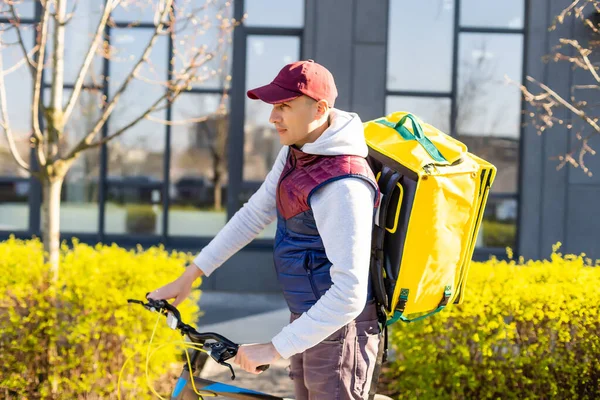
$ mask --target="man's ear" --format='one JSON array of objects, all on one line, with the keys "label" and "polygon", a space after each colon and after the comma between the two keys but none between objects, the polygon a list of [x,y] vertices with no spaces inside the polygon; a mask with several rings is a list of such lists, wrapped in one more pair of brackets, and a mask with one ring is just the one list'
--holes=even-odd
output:
[{"label": "man's ear", "polygon": [[319,100],[317,103],[317,118],[321,118],[327,114],[330,108],[327,100]]}]

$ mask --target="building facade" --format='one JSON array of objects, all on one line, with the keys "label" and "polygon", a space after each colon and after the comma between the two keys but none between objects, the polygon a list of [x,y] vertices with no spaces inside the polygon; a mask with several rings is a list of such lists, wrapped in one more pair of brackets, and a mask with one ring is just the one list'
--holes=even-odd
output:
[{"label": "building facade", "polygon": [[[588,32],[569,23],[549,32],[553,17],[570,3],[565,0],[511,0],[503,2],[475,0],[428,0],[424,1],[376,0],[234,0],[229,11],[238,20],[246,15],[244,24],[234,31],[225,69],[230,72],[231,80],[210,77],[194,86],[156,116],[156,120],[197,122],[164,124],[152,120],[144,121],[119,139],[81,157],[68,174],[62,193],[61,232],[63,238],[77,237],[84,242],[113,242],[125,246],[164,244],[168,248],[197,252],[208,243],[252,194],[264,179],[280,148],[276,131],[268,124],[269,106],[246,98],[246,90],[270,82],[282,66],[297,59],[313,59],[329,68],[334,74],[339,92],[336,108],[358,113],[364,122],[394,111],[407,110],[464,142],[472,152],[493,163],[498,169],[475,252],[475,259],[506,258],[506,246],[526,258],[548,258],[555,242],[563,242],[563,250],[600,258],[600,235],[594,229],[600,222],[600,214],[593,209],[593,199],[600,197],[600,174],[590,177],[573,168],[556,169],[557,162],[550,157],[567,152],[574,141],[566,124],[539,137],[525,115],[531,111],[523,101],[518,85],[531,75],[567,96],[572,84],[582,78],[567,65],[541,62],[561,37],[573,33],[580,41],[593,39]],[[37,181],[18,170],[4,142],[0,144],[0,237],[40,235],[41,190]],[[277,291],[271,252],[275,228],[273,224],[203,283],[204,290]],[[132,61],[97,60],[97,73],[111,79],[82,98],[71,134],[74,141],[98,112],[101,96],[112,94]],[[146,14],[119,13],[109,33],[110,42],[127,54],[136,54],[153,26]],[[125,101],[126,106],[108,122],[105,135],[116,129],[158,89],[139,80]],[[169,74],[168,61],[177,44],[164,37],[150,57],[156,74]],[[11,106],[21,134],[21,146],[26,146],[29,122],[28,99],[24,97]],[[86,44],[77,41],[68,47],[68,57],[75,57]],[[89,30],[90,18],[76,19],[74,29]],[[33,22],[39,11],[32,5],[21,12]],[[83,1],[79,11],[93,15],[90,2]],[[592,170],[600,168],[597,157],[587,162]],[[67,89],[73,83],[74,73],[67,72]],[[142,22],[130,27],[129,19]]]}]

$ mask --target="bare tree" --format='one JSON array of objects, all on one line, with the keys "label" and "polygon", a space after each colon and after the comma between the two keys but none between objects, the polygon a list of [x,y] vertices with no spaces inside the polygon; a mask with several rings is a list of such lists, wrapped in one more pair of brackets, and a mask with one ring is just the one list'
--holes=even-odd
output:
[{"label": "bare tree", "polygon": [[211,157],[212,179],[214,194],[214,207],[217,211],[222,209],[222,190],[224,169],[227,155],[226,151],[227,135],[229,127],[229,123],[228,114],[223,113],[212,116],[206,121],[201,122],[196,125],[196,131],[198,134],[199,141],[203,148],[208,149]]},{"label": "bare tree", "polygon": [[[87,51],[81,56],[79,69],[73,85],[65,90],[65,29],[77,11],[77,3],[72,10],[67,10],[67,0],[40,0],[41,16],[35,25],[36,37],[34,48],[28,50],[22,35],[22,26],[16,0],[4,0],[4,12],[10,13],[11,23],[0,30],[0,100],[1,124],[12,155],[20,167],[39,179],[43,187],[42,232],[46,260],[51,266],[51,281],[56,282],[59,272],[59,221],[61,189],[68,170],[84,151],[98,148],[117,138],[144,119],[157,121],[153,114],[164,109],[191,86],[224,71],[215,71],[215,56],[228,57],[223,48],[231,44],[231,31],[240,23],[230,17],[231,2],[224,0],[186,1],[160,0],[147,3],[153,12],[152,34],[147,42],[138,44],[143,50],[122,82],[110,96],[103,96],[98,118],[90,124],[77,124],[77,129],[85,129],[75,141],[65,139],[65,134],[70,126],[74,109],[92,74],[90,67],[94,58],[98,56],[108,59],[116,58],[115,49],[106,36],[107,30],[117,25],[111,15],[120,6],[123,12],[140,4],[123,0],[106,0]],[[34,150],[38,168],[33,168],[17,147],[9,119],[9,105],[5,81],[6,77],[17,68],[29,68],[33,82],[33,92],[31,100],[31,146]],[[165,89],[148,107],[118,129],[105,136],[101,135],[102,129],[120,104],[120,100],[136,79]],[[175,50],[170,61],[171,71],[168,79],[151,79],[144,75],[143,68],[153,69],[149,57],[160,36],[171,36]],[[24,58],[14,65],[2,65],[5,48],[19,46]],[[49,75],[50,101],[45,105],[42,94],[42,73]],[[12,43],[2,40],[2,35],[11,30],[16,32],[19,41]],[[221,32],[212,39],[203,40],[203,35],[211,29]],[[98,85],[106,84],[110,78],[102,76]]]},{"label": "bare tree", "polygon": [[591,177],[592,173],[584,164],[584,157],[587,153],[594,155],[595,151],[589,144],[590,139],[600,133],[599,116],[600,102],[592,102],[584,100],[585,93],[600,93],[600,81],[598,55],[597,50],[600,44],[600,0],[575,0],[555,18],[550,30],[554,30],[568,18],[572,18],[585,25],[586,29],[594,34],[595,38],[584,44],[572,38],[561,38],[553,54],[545,59],[560,62],[569,62],[573,69],[579,69],[586,72],[589,84],[571,86],[570,98],[565,98],[548,86],[530,76],[526,78],[538,91],[529,90],[525,85],[520,85],[525,100],[536,109],[528,115],[535,125],[538,134],[542,134],[546,130],[558,124],[566,124],[569,129],[574,128],[570,118],[560,119],[555,114],[555,110],[563,108],[569,111],[570,117],[583,121],[583,130],[575,133],[579,142],[565,154],[558,156],[559,164],[559,169],[568,164],[580,168]]}]

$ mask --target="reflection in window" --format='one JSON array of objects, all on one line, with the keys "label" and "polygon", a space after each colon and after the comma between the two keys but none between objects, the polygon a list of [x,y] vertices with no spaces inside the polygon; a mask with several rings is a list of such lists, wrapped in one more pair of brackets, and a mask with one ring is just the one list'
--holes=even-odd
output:
[{"label": "reflection in window", "polygon": [[117,22],[122,22],[129,23],[133,25],[137,23],[150,23],[154,22],[158,4],[164,3],[153,0],[121,0],[111,14],[112,19]]},{"label": "reflection in window", "polygon": [[[93,233],[98,231],[98,206],[99,148],[92,148],[81,152],[78,158],[70,168],[64,181],[61,196],[62,200],[60,220],[60,229],[64,232],[86,232]],[[98,91],[82,91],[70,119],[65,127],[64,146],[65,150],[70,149],[90,131],[102,113],[102,93]],[[68,98],[72,93],[66,90],[63,97]],[[47,95],[50,90],[46,90]]]},{"label": "reflection in window", "polygon": [[[163,123],[157,122],[166,120],[166,109],[150,113],[150,118],[143,119],[114,140],[109,143],[108,176],[142,176],[148,179],[163,179],[163,160],[165,144],[165,127]],[[163,84],[167,77],[168,48],[167,38],[163,36],[158,38],[154,46],[148,63],[145,63],[123,94],[110,117],[109,126],[109,135],[121,129],[146,112],[165,92]],[[116,51],[110,65],[109,102],[127,77],[141,55],[152,34],[150,29],[113,29],[113,40]]]},{"label": "reflection in window", "polygon": [[456,125],[458,134],[506,136],[516,138],[520,135],[521,99],[519,86],[507,84],[505,76],[516,82],[520,82],[522,71],[522,34],[480,34],[464,33],[460,35],[459,52],[458,91],[457,104],[458,112]]},{"label": "reflection in window", "polygon": [[227,98],[221,95],[188,93],[180,95],[173,105],[172,112],[170,183],[169,235],[204,236],[213,236],[225,225],[227,216],[225,211],[227,180],[227,141],[229,126],[229,118]]},{"label": "reflection in window", "polygon": [[247,16],[245,23],[246,26],[301,28],[304,24],[304,0],[288,0],[284,1],[262,0],[245,0],[245,12]]},{"label": "reflection in window", "polygon": [[[238,199],[238,203],[240,207],[249,200],[252,195],[259,189],[263,182],[261,181],[246,181],[242,183],[242,185]],[[276,230],[277,226],[277,219],[271,223],[272,224],[267,225],[263,231],[261,231],[257,237],[259,239],[271,239],[275,237]]]},{"label": "reflection in window", "polygon": [[451,100],[447,98],[407,97],[409,96],[388,96],[386,100],[386,114],[392,113],[398,111],[407,111],[412,113],[419,117],[423,122],[427,123],[450,135],[450,118]]},{"label": "reflection in window", "polygon": [[[10,150],[3,130],[0,135],[0,230],[14,232],[27,230],[29,223],[29,207],[28,200],[30,188],[30,182],[29,173],[19,167]],[[31,133],[31,106],[32,78],[26,64],[22,63],[21,67],[5,75],[5,87],[8,100],[6,106],[8,111],[9,121],[16,147],[20,157],[29,164],[30,158],[29,140]],[[24,55],[21,49],[17,44],[17,35],[15,29],[9,29],[2,33],[2,44],[3,70],[10,70],[23,59]],[[22,25],[21,27],[24,43],[27,49],[31,49],[33,45],[33,27]],[[33,6],[32,2],[26,2],[17,7],[19,11],[23,11],[26,6]],[[21,18],[31,17],[22,13]],[[3,10],[8,6],[4,5]]]},{"label": "reflection in window", "polygon": [[460,39],[456,130],[458,139],[465,143],[472,152],[495,165],[499,170],[491,192],[514,193],[518,191],[519,144],[521,109],[521,99],[519,87],[506,83],[505,75],[519,83],[522,71],[522,35],[502,34],[461,34]]},{"label": "reflection in window", "polygon": [[[262,181],[270,170],[281,147],[277,132],[269,122],[269,118],[272,106],[258,100],[252,100],[246,97],[245,116],[244,168],[243,173],[244,180],[253,181]],[[300,50],[300,39],[295,37],[284,37],[250,36],[247,42],[246,89],[251,89],[270,83],[284,65],[297,60]]]},{"label": "reflection in window", "polygon": [[[28,199],[30,187],[29,173],[19,167],[10,151],[4,132],[0,130],[0,230],[14,232],[27,230],[29,223],[29,208]],[[6,105],[15,145],[20,156],[25,162],[29,163],[30,159],[29,139],[31,134],[31,107],[32,77],[26,65],[22,63],[21,67],[5,75],[5,87],[8,100]],[[14,28],[3,32],[1,40],[3,44],[2,53],[4,71],[11,69],[24,58],[22,50],[17,44],[17,36]],[[21,28],[24,42],[27,49],[31,49],[33,45],[33,27],[23,25]],[[26,2],[17,7],[20,11],[26,6],[32,6],[32,2]],[[7,5],[3,5],[2,10],[6,9]],[[21,15],[22,19],[29,16]]]},{"label": "reflection in window", "polygon": [[231,71],[232,51],[232,35],[223,21],[233,17],[233,4],[226,0],[199,3],[190,1],[178,3],[175,8],[176,16],[174,46],[175,61],[174,68],[174,77],[184,76],[192,58],[198,67],[193,70],[197,78],[190,86],[197,88],[209,88],[213,89],[227,87]]},{"label": "reflection in window", "polygon": [[524,15],[524,0],[505,0],[501,1],[491,0],[461,0],[460,19],[461,26],[468,27],[482,27],[509,28],[518,29],[523,27]]},{"label": "reflection in window", "polygon": [[514,198],[501,198],[490,196],[488,199],[477,241],[475,247],[504,248],[509,247],[514,249],[516,245],[517,215],[517,200]]},{"label": "reflection in window", "polygon": [[[108,143],[108,161],[107,194],[105,229],[107,233],[150,234],[162,234],[162,186],[166,129],[162,121],[166,120],[166,112],[163,101],[159,106],[162,110],[152,112],[149,117],[140,121],[117,138]],[[168,47],[167,38],[163,36],[157,39],[148,61],[143,66],[124,92],[109,120],[109,135],[124,127],[144,113],[166,92],[161,83],[167,79]],[[150,39],[152,31],[148,29],[114,29],[112,37],[116,52],[110,63],[109,102],[124,81],[139,58]]]},{"label": "reflection in window", "polygon": [[28,229],[29,217],[29,211],[28,198],[30,186],[30,178],[25,178],[0,176],[0,231],[7,231],[11,232],[20,231],[24,231]]},{"label": "reflection in window", "polygon": [[[257,190],[271,168],[281,148],[278,133],[268,121],[273,106],[258,100],[252,100],[246,97],[245,102],[245,137],[244,148],[243,187],[239,197],[240,205],[246,202],[253,193]],[[249,36],[247,42],[246,86],[247,90],[268,84],[272,81],[283,66],[299,59],[300,49],[300,40],[296,37],[258,36]],[[275,234],[276,222],[270,225],[260,234],[258,238],[272,238]]]},{"label": "reflection in window", "polygon": [[517,138],[489,136],[464,135],[458,135],[457,139],[464,143],[468,148],[470,152],[493,164],[497,169],[497,174],[491,189],[491,193],[516,193],[518,189],[519,149],[520,144]]},{"label": "reflection in window", "polygon": [[[76,80],[78,74],[92,42],[103,11],[104,6],[103,2],[83,1],[77,1],[77,6],[74,10],[73,17],[65,27],[65,37],[66,43],[64,57],[64,77],[65,83],[73,84]],[[99,52],[102,47],[102,43],[100,43],[86,75],[84,82],[87,85],[94,85],[99,86],[103,84],[103,59]],[[51,85],[53,73],[52,63],[50,61],[44,71],[44,82]],[[48,40],[46,57],[50,60],[53,55],[53,40]],[[68,2],[68,13],[72,10],[75,2]]]},{"label": "reflection in window", "polygon": [[[33,19],[35,16],[35,0],[15,0],[11,2],[14,6],[16,14],[19,19]],[[13,19],[13,15],[9,5],[7,1],[0,3],[0,15],[5,18]]]},{"label": "reflection in window", "polygon": [[452,56],[454,0],[429,0],[425,1],[390,1],[388,41],[387,76],[387,90],[433,91],[438,92],[450,92],[451,88],[452,66]]},{"label": "reflection in window", "polygon": [[[1,38],[3,45],[2,53],[3,69],[13,71],[5,75],[5,88],[8,101],[6,105],[8,111],[9,123],[18,152],[22,159],[29,163],[30,157],[30,143],[29,139],[32,131],[31,120],[31,94],[33,90],[33,82],[31,74],[26,64],[21,62],[24,58],[23,52],[18,44],[18,39],[15,29],[10,29],[3,33]],[[26,171],[20,168],[10,153],[5,134],[0,134],[0,176],[12,176],[25,177],[29,175]],[[30,26],[23,27],[22,34],[25,45],[28,50],[33,47],[33,32]],[[19,68],[13,70],[13,67],[21,63]]]}]

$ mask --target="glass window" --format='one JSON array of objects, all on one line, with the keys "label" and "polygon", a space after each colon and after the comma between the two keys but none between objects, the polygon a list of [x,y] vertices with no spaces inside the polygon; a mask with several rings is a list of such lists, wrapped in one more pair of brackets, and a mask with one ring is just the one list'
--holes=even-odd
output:
[{"label": "glass window", "polygon": [[386,114],[398,111],[407,111],[413,113],[425,122],[434,126],[445,133],[450,134],[450,121],[451,99],[447,98],[413,97],[403,96],[388,96],[386,100]]},{"label": "glass window", "polygon": [[[246,97],[245,110],[246,119],[245,124],[244,165],[243,176],[246,181],[262,181],[270,170],[281,147],[277,132],[269,122],[269,118],[272,106],[258,100],[252,100]],[[246,85],[247,90],[268,84],[272,81],[283,66],[298,59],[300,50],[300,40],[296,37],[289,37],[249,36],[247,44]]]},{"label": "glass window", "polygon": [[[163,109],[151,113],[147,118],[141,120],[121,135],[109,143],[108,176],[144,176],[162,180],[163,174],[163,157],[165,145],[165,126],[163,122],[166,118],[165,102],[158,107]],[[128,125],[148,110],[166,92],[163,84],[167,79],[168,46],[167,37],[158,37],[150,56],[149,62],[144,64],[121,97],[110,117],[109,126],[109,135]],[[109,102],[121,86],[141,55],[152,34],[150,29],[130,28],[132,29],[115,29],[113,37],[116,49],[115,56],[111,61],[110,67]]]},{"label": "glass window", "polygon": [[247,17],[245,21],[245,26],[275,27],[300,28],[304,26],[304,10],[305,0],[288,0],[284,1],[264,0],[245,0],[245,13]]},{"label": "glass window", "polygon": [[174,77],[183,76],[189,67],[192,60],[197,67],[193,69],[193,73],[197,78],[190,87],[215,89],[228,87],[230,78],[232,54],[232,31],[225,25],[221,23],[223,19],[233,18],[233,5],[229,2],[221,0],[203,3],[201,7],[192,2],[184,2],[176,6],[176,25],[174,43]]},{"label": "glass window", "polygon": [[498,173],[491,192],[513,193],[518,192],[519,145],[521,110],[521,98],[519,87],[507,83],[505,76],[519,83],[522,72],[522,35],[474,34],[467,33],[460,36],[457,112],[456,130],[458,139],[465,143],[471,151],[497,166]]},{"label": "glass window", "polygon": [[[164,102],[159,105],[159,110],[154,112],[108,144],[108,162],[107,197],[105,229],[107,233],[150,234],[162,234],[162,186],[164,163],[166,109]],[[150,55],[149,62],[145,63],[123,94],[110,118],[109,125],[109,135],[126,126],[149,109],[164,93],[163,83],[167,78],[168,46],[167,38],[163,36],[158,38]],[[109,96],[110,101],[137,61],[151,37],[152,31],[148,29],[134,28],[130,29],[113,29],[113,39],[115,53],[110,65]]]},{"label": "glass window", "polygon": [[[12,232],[28,230],[29,218],[29,206],[28,201],[30,185],[30,178],[22,178],[14,176],[10,177],[0,175],[0,231],[7,231]],[[4,157],[3,152],[4,148],[0,148],[0,156]]]},{"label": "glass window", "polygon": [[[272,106],[257,100],[252,100],[245,97],[245,137],[244,148],[243,187],[239,197],[240,205],[246,202],[253,193],[259,188],[267,174],[270,170],[281,148],[277,132],[269,122],[269,118]],[[246,86],[247,90],[270,83],[284,65],[299,59],[300,49],[300,39],[296,37],[256,36],[250,36],[247,40]],[[258,238],[271,238],[275,236],[276,222],[270,225],[260,234]]]},{"label": "glass window", "polygon": [[389,19],[387,68],[387,90],[451,92],[452,71],[454,0],[427,0],[425,1],[390,1]]},{"label": "glass window", "polygon": [[468,148],[470,152],[478,156],[491,163],[497,167],[497,174],[491,189],[491,193],[514,193],[518,192],[519,149],[520,144],[518,138],[507,138],[492,136],[458,135],[457,139],[464,143]]},{"label": "glass window", "polygon": [[[24,231],[28,229],[29,221],[29,206],[28,201],[30,186],[29,173],[17,165],[11,153],[3,130],[0,136],[0,230],[15,231]],[[17,150],[21,158],[29,164],[30,159],[31,110],[32,77],[26,64],[22,63],[20,67],[5,75],[5,83],[6,95],[9,100],[6,105],[8,112],[10,125]],[[2,48],[3,66],[4,71],[14,68],[24,57],[22,50],[17,44],[16,30],[13,29],[3,32],[2,41],[7,47]],[[22,33],[24,42],[27,49],[31,49],[33,45],[33,29],[23,26]]]},{"label": "glass window", "polygon": [[523,39],[521,34],[479,34],[465,33],[460,35],[457,108],[458,112],[456,125],[458,133],[487,136],[491,135],[511,137],[515,138],[519,137],[521,112],[521,98],[520,91],[517,85],[507,83],[506,77],[520,84],[522,72],[522,53]]},{"label": "glass window", "polygon": [[[16,147],[22,159],[29,163],[30,155],[29,139],[32,131],[31,122],[31,94],[33,90],[33,80],[28,66],[23,62],[24,54],[17,42],[17,34],[14,28],[2,33],[2,41],[3,45],[2,54],[3,70],[12,70],[3,77],[8,101],[6,105],[9,121]],[[19,167],[9,150],[6,136],[3,131],[0,137],[0,176],[28,177],[29,173]],[[33,31],[29,29],[23,29],[22,34],[25,47],[30,50],[33,46]],[[20,62],[20,67],[15,68]]]},{"label": "glass window", "polygon": [[[98,229],[98,219],[99,211],[98,202],[99,160],[100,148],[93,148],[83,151],[78,158],[70,168],[64,182],[61,195],[62,201],[61,207],[60,228],[61,232],[78,232],[95,233]],[[94,124],[100,116],[102,111],[102,93],[98,91],[82,91],[70,119],[65,128],[65,147],[72,148],[86,133],[91,131]],[[65,91],[65,97],[70,96],[70,91]]]},{"label": "glass window", "polygon": [[511,28],[516,29],[523,28],[524,22],[524,0],[506,0],[502,1],[490,0],[461,0],[460,17],[460,26],[475,27]]},{"label": "glass window", "polygon": [[186,93],[179,96],[173,105],[172,112],[170,183],[169,235],[204,236],[214,236],[225,224],[227,219],[226,206],[227,171],[227,141],[229,126],[228,99],[222,95]]},{"label": "glass window", "polygon": [[[67,7],[67,12],[74,12],[73,16],[69,23],[65,26],[65,37],[66,41],[64,59],[64,77],[65,83],[74,84],[82,64],[92,42],[103,11],[104,6],[103,2],[81,1],[69,0]],[[101,42],[85,77],[84,83],[90,85],[103,85],[103,59],[99,52],[102,48]],[[49,85],[52,81],[52,63],[49,62],[44,74],[44,81]],[[53,41],[48,39],[46,57],[51,61],[53,52]],[[78,4],[74,9],[75,3]]]},{"label": "glass window", "polygon": [[[12,2],[15,8],[17,15],[20,19],[31,19],[35,18],[35,0],[13,0]],[[12,19],[13,15],[8,2],[3,2],[0,6],[0,16],[5,18]]]},{"label": "glass window", "polygon": [[513,198],[498,197],[490,196],[488,199],[482,222],[475,247],[505,248],[509,247],[515,250],[516,244],[517,216],[517,200]]},{"label": "glass window", "polygon": [[121,0],[111,14],[112,19],[116,22],[122,22],[134,24],[139,23],[150,23],[154,22],[155,17],[158,5],[163,3],[162,1],[148,0]]}]

